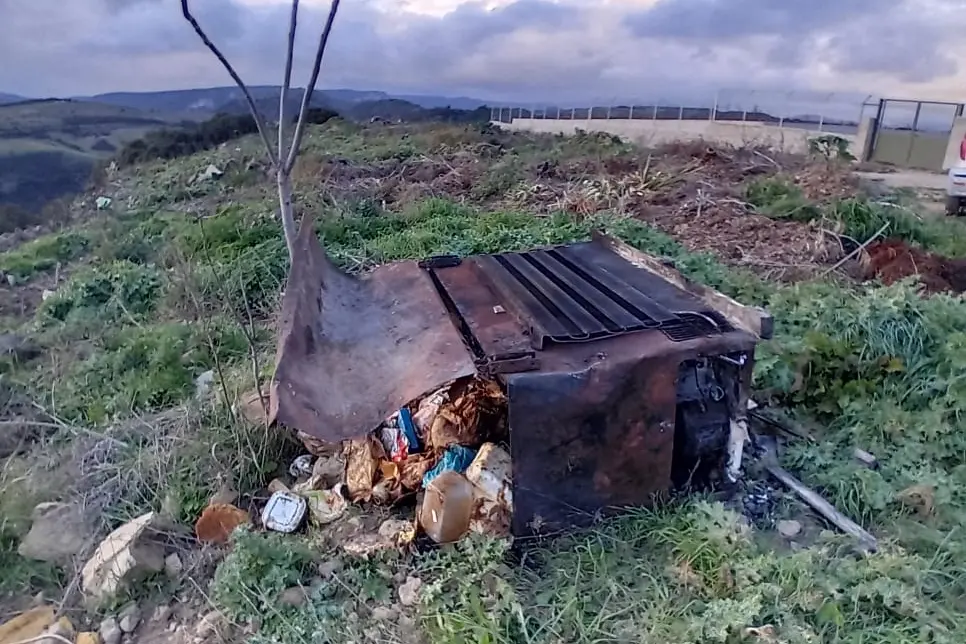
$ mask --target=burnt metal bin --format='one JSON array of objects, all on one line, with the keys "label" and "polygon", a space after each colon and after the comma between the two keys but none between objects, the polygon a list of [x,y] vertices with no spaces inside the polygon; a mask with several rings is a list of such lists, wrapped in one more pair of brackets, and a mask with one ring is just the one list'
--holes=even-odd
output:
[{"label": "burnt metal bin", "polygon": [[704,286],[688,282],[672,268],[611,238],[598,237],[594,241],[521,253],[432,259],[423,262],[483,375],[498,378],[506,387],[513,475],[513,534],[524,535],[586,524],[608,509],[648,504],[673,486],[722,467],[732,422],[745,423],[755,344],[771,335],[771,319],[764,311],[743,306]]},{"label": "burnt metal bin", "polygon": [[743,306],[706,286],[688,281],[671,267],[610,237],[596,236],[593,241],[525,252],[400,262],[381,266],[362,276],[346,275],[331,263],[315,234],[311,217],[304,218],[295,247],[279,318],[275,374],[271,384],[269,418],[326,443],[365,438],[396,410],[459,379],[477,375],[501,380],[507,394],[513,477],[513,533],[520,535],[584,524],[609,508],[645,504],[674,486],[716,475],[726,462],[728,477],[736,476],[747,428],[746,409],[756,341],[771,336],[772,318],[760,309]]}]

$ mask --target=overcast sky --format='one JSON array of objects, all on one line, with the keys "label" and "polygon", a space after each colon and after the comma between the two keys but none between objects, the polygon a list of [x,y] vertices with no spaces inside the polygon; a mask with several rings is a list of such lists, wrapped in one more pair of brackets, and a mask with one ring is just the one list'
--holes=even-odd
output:
[{"label": "overcast sky", "polygon": [[[525,100],[598,100],[615,97],[648,99],[713,93],[718,88],[803,89],[964,101],[966,90],[966,0],[488,0],[343,0],[320,86]],[[0,90],[37,97],[230,85],[230,80],[181,17],[178,0],[0,0]],[[199,20],[251,84],[279,83],[289,1],[285,0],[191,0]],[[323,0],[303,0],[299,52],[301,83],[328,3]]]}]

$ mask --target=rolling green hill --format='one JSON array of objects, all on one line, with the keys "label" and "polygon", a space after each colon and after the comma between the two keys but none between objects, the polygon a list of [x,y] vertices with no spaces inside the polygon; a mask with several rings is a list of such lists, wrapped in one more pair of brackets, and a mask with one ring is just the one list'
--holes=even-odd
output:
[{"label": "rolling green hill", "polygon": [[38,210],[50,200],[79,191],[88,179],[96,162],[110,157],[125,143],[139,138],[149,131],[178,123],[182,120],[179,115],[144,111],[128,107],[70,100],[50,99],[0,105],[0,202],[31,210]]}]

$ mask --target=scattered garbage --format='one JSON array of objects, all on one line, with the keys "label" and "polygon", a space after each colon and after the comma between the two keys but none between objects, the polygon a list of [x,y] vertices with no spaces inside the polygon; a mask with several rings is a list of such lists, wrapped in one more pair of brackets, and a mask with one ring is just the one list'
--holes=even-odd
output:
[{"label": "scattered garbage", "polygon": [[336,487],[330,490],[313,490],[302,494],[306,500],[310,520],[314,525],[321,526],[331,523],[339,519],[347,511],[348,503],[342,494],[343,484],[339,483]]},{"label": "scattered garbage", "polygon": [[350,499],[354,502],[369,501],[372,497],[372,491],[381,460],[385,460],[385,451],[380,442],[370,435],[365,438],[347,441],[344,447],[344,455],[346,463],[346,470],[345,479]]},{"label": "scattered garbage", "polygon": [[402,408],[380,428],[380,436],[383,447],[393,462],[399,462],[404,460],[412,453],[419,453],[420,445],[412,415],[407,408]]},{"label": "scattered garbage", "polygon": [[224,544],[228,542],[233,531],[240,526],[251,522],[249,513],[231,504],[211,504],[205,508],[195,525],[195,532],[198,539],[203,542],[220,544]]},{"label": "scattered garbage", "polygon": [[467,471],[477,454],[476,450],[459,445],[453,445],[445,451],[437,464],[424,475],[422,481],[423,487],[428,487],[430,483],[444,472],[449,471],[453,471],[461,474]]},{"label": "scattered garbage", "polygon": [[480,449],[466,471],[466,478],[476,486],[481,493],[492,500],[512,507],[512,466],[510,454],[502,448],[492,443],[485,443]]},{"label": "scattered garbage", "polygon": [[401,548],[407,546],[414,541],[416,534],[416,526],[414,520],[390,519],[386,519],[380,526],[378,531],[379,535],[388,539],[393,542],[396,547]]},{"label": "scattered garbage", "polygon": [[95,202],[97,210],[104,210],[109,209],[112,203],[112,199],[108,197],[101,196],[96,198]]},{"label": "scattered garbage", "polygon": [[305,498],[288,491],[276,491],[270,497],[262,513],[262,523],[267,529],[284,533],[292,533],[300,527],[307,513],[307,502]]},{"label": "scattered garbage", "polygon": [[294,478],[311,477],[313,470],[313,457],[309,454],[305,454],[297,457],[290,465],[289,470],[289,474]]},{"label": "scattered garbage", "polygon": [[[417,499],[416,526],[437,542],[452,542],[473,531],[504,535],[576,526],[606,507],[646,503],[680,482],[689,484],[699,464],[698,481],[739,480],[747,442],[749,410],[756,411],[747,394],[757,342],[771,337],[773,324],[766,311],[742,305],[712,289],[690,281],[662,261],[609,237],[549,249],[462,258],[447,256],[383,265],[360,277],[339,271],[318,242],[311,217],[303,221],[283,298],[267,422],[293,427],[308,451],[293,464],[290,483],[273,481],[274,496],[300,499],[316,526],[341,520],[349,502],[401,506],[404,499]],[[367,553],[410,537],[402,525],[389,525],[385,532],[359,534],[342,542],[347,553]],[[513,461],[508,450],[511,411],[515,423]]]},{"label": "scattered garbage", "polygon": [[196,180],[197,182],[206,181],[219,178],[225,173],[222,170],[213,164],[209,164],[205,170],[197,175]]},{"label": "scattered garbage", "polygon": [[487,443],[482,446],[466,472],[467,479],[474,485],[477,501],[469,527],[471,531],[496,536],[505,536],[509,534],[512,515],[512,467],[510,454],[499,446],[492,443]]},{"label": "scattered garbage", "polygon": [[446,470],[437,476],[427,485],[419,516],[419,522],[426,534],[436,543],[449,543],[459,540],[468,532],[475,504],[475,495],[473,485],[461,474],[452,470]]}]

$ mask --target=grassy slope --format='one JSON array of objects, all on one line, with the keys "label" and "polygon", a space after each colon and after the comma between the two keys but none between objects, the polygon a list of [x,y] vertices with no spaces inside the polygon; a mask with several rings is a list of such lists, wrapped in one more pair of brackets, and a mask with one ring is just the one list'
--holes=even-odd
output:
[{"label": "grassy slope", "polygon": [[116,148],[127,142],[141,137],[146,132],[172,122],[168,116],[105,104],[52,100],[24,102],[0,107],[0,201],[14,203],[27,208],[38,209],[48,200],[82,190],[96,161],[110,156],[111,149],[100,150],[94,147],[100,141]]},{"label": "grassy slope", "polygon": [[[524,547],[522,558],[508,557],[501,544],[478,538],[423,556],[390,555],[347,563],[343,572],[318,584],[307,607],[276,608],[276,592],[309,578],[317,553],[297,538],[243,534],[215,577],[214,599],[238,620],[257,616],[264,628],[253,641],[404,641],[412,629],[434,642],[706,642],[710,641],[961,642],[966,630],[966,546],[962,534],[966,512],[966,440],[958,429],[966,402],[959,375],[966,360],[966,303],[944,295],[922,300],[909,285],[856,287],[825,282],[777,285],[685,251],[673,239],[613,212],[536,218],[524,213],[488,212],[438,199],[418,200],[393,212],[382,212],[367,198],[332,203],[312,188],[319,180],[306,171],[323,151],[358,162],[438,154],[442,146],[472,145],[478,136],[457,129],[362,130],[335,123],[312,130],[301,177],[300,208],[322,211],[319,230],[335,259],[351,270],[388,260],[448,252],[488,252],[584,238],[592,227],[603,227],[644,249],[675,259],[684,271],[743,300],[768,306],[777,319],[777,338],[763,348],[756,373],[756,387],[797,415],[825,427],[818,445],[794,444],[785,461],[883,539],[882,553],[865,560],[853,558],[842,538],[827,534],[800,551],[777,550],[720,505],[700,499],[605,521],[592,531]],[[231,420],[216,404],[148,421],[150,433],[131,423],[108,423],[108,419],[166,409],[191,396],[195,375],[218,364],[230,395],[251,380],[236,318],[245,296],[257,314],[271,312],[286,269],[284,249],[272,212],[271,187],[237,163],[221,183],[199,185],[191,179],[208,163],[256,153],[252,140],[236,152],[223,150],[137,170],[122,188],[139,209],[0,257],[0,267],[17,266],[23,275],[50,269],[50,257],[88,261],[28,325],[53,359],[8,368],[10,381],[71,422],[107,433],[124,444],[110,453],[99,476],[123,473],[123,504],[99,477],[90,485],[107,498],[108,524],[174,499],[180,518],[190,522],[221,480],[248,490],[284,458],[285,443]],[[23,593],[62,581],[47,568],[29,565],[12,552],[31,502],[50,496],[55,473],[36,485],[29,459],[14,459],[0,474],[1,564],[8,571],[0,589]],[[628,153],[596,139],[519,138],[511,143],[522,165],[544,158],[600,158]],[[416,623],[371,621],[372,608],[394,603],[394,575],[418,575],[426,584]],[[855,445],[879,455],[881,470],[866,470],[849,457]],[[90,438],[65,432],[57,441],[81,450]],[[179,211],[187,208],[216,215],[200,225]],[[262,334],[258,345],[267,371],[271,336]],[[206,441],[186,440],[204,426]],[[920,484],[919,498],[907,491]]]}]

